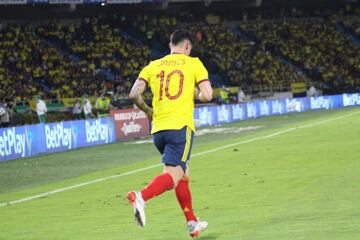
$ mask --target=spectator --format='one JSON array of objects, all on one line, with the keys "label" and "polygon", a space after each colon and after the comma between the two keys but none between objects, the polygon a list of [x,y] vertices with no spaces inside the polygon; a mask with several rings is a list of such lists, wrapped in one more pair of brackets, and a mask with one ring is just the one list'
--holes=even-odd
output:
[{"label": "spectator", "polygon": [[73,119],[78,120],[82,119],[81,118],[82,109],[81,105],[80,100],[76,99],[75,103],[73,107],[72,114],[73,112]]},{"label": "spectator", "polygon": [[84,94],[86,95],[83,95],[83,110],[85,118],[85,119],[89,119],[92,118],[93,114],[92,113],[92,108],[90,100],[88,99],[88,95]]},{"label": "spectator", "polygon": [[95,106],[96,111],[97,109],[97,117],[108,117],[110,112],[110,111],[113,107],[111,104],[111,102],[109,94],[105,94],[103,93],[96,101]]},{"label": "spectator", "polygon": [[244,102],[245,100],[245,94],[241,88],[239,88],[237,98],[238,98],[238,102]]},{"label": "spectator", "polygon": [[223,86],[220,90],[218,98],[219,99],[219,103],[222,104],[229,104],[230,100],[229,102],[229,93],[225,86]]},{"label": "spectator", "polygon": [[35,96],[36,105],[36,109],[40,124],[41,123],[46,123],[46,119],[47,107],[45,103],[38,94],[37,96]]},{"label": "spectator", "polygon": [[1,128],[5,128],[10,126],[10,113],[9,108],[7,104],[8,103],[0,103],[0,126]]},{"label": "spectator", "polygon": [[308,91],[308,96],[311,97],[317,96],[317,91],[315,87],[313,86],[315,85],[311,85],[311,86]]}]

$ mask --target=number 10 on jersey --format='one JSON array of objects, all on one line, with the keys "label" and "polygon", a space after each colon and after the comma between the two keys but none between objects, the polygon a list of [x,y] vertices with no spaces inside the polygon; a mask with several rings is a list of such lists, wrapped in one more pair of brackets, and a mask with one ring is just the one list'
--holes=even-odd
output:
[{"label": "number 10 on jersey", "polygon": [[[183,89],[184,79],[184,75],[182,71],[178,70],[174,70],[169,73],[165,76],[165,72],[163,69],[158,75],[157,73],[157,78],[160,78],[160,84],[159,97],[159,101],[163,100],[164,91],[166,97],[171,100],[174,100],[180,97],[182,93]],[[171,81],[177,74],[179,77],[179,84],[177,93],[175,95],[171,95],[169,90]],[[164,88],[164,82],[166,76],[165,87],[165,91]]]}]

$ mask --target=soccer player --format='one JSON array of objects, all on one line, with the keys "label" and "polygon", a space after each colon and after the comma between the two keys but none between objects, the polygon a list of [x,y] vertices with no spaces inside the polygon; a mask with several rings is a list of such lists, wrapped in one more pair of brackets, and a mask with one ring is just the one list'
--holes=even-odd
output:
[{"label": "soccer player", "polygon": [[[129,96],[136,105],[147,114],[152,121],[152,130],[153,140],[156,147],[162,155],[162,161],[164,165],[164,169],[163,173],[155,177],[145,188],[138,192],[133,191],[128,193],[128,199],[134,209],[135,218],[140,226],[145,226],[145,202],[171,189],[175,189],[177,199],[184,213],[187,222],[189,233],[191,237],[197,237],[199,233],[207,228],[208,223],[197,219],[192,208],[192,203],[191,194],[189,188],[189,161],[195,129],[193,116],[194,106],[194,96],[203,102],[211,101],[213,92],[211,85],[208,79],[208,72],[200,60],[189,56],[192,48],[191,37],[187,31],[179,30],[171,34],[169,46],[172,53],[162,58],[151,62],[140,73],[131,90]],[[153,94],[152,109],[143,101],[142,94],[149,85]]]}]

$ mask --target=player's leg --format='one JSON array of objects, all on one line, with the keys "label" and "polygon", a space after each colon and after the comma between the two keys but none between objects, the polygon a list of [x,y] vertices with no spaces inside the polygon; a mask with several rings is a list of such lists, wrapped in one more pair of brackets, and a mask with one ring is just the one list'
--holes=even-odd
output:
[{"label": "player's leg", "polygon": [[164,170],[163,173],[157,176],[142,190],[141,189],[141,194],[145,202],[161,194],[166,191],[173,189],[178,183],[181,178],[182,178],[183,172],[182,168],[179,166],[164,166]]},{"label": "player's leg", "polygon": [[202,231],[206,230],[208,223],[205,221],[201,221],[196,217],[192,207],[192,201],[191,192],[189,186],[190,175],[189,172],[189,166],[188,166],[185,173],[183,177],[179,182],[176,188],[175,189],[177,199],[182,210],[185,216],[187,222],[188,228],[189,233],[191,237],[195,237],[199,236],[199,232]]},{"label": "player's leg", "polygon": [[154,141],[155,145],[163,157],[162,162],[165,164],[163,173],[155,177],[141,192],[142,197],[145,202],[152,198],[157,196],[161,194],[166,191],[176,187],[179,181],[183,176],[185,171],[184,166],[181,166],[182,163],[181,160],[186,143],[186,135],[185,131],[180,130],[178,131],[165,131],[158,133],[154,134]]},{"label": "player's leg", "polygon": [[153,137],[155,145],[159,151],[163,156],[163,163],[165,164],[163,173],[155,177],[144,189],[139,192],[128,192],[128,198],[129,202],[133,205],[135,218],[140,226],[145,226],[145,214],[144,210],[145,206],[145,202],[175,187],[180,179],[184,173],[182,167],[177,165],[176,163],[174,164],[167,158],[173,159],[177,157],[173,153],[173,148],[168,146],[173,144],[169,143],[169,139],[171,139],[171,133],[175,133],[176,136],[177,131],[162,131],[164,132],[155,133]]},{"label": "player's leg", "polygon": [[190,176],[189,160],[190,158],[193,140],[193,133],[188,135],[192,138],[187,140],[191,142],[189,142],[189,147],[185,157],[186,161],[186,168],[185,172],[183,176],[179,181],[177,186],[175,189],[176,196],[180,206],[185,216],[188,226],[189,233],[192,238],[198,236],[200,231],[204,231],[207,227],[207,222],[198,220],[193,210],[192,205],[192,200],[190,188],[189,186]]},{"label": "player's leg", "polygon": [[180,206],[185,216],[187,222],[193,221],[197,221],[197,219],[194,213],[192,206],[192,201],[191,192],[189,186],[190,175],[189,172],[189,167],[188,167],[185,172],[184,176],[180,180],[178,183],[177,187],[175,189],[176,196]]},{"label": "player's leg", "polygon": [[163,156],[162,162],[164,163],[164,169],[163,173],[155,177],[141,192],[142,197],[145,202],[152,198],[157,196],[166,191],[171,189],[175,187],[182,176],[184,172],[183,172],[182,168],[175,163],[169,161],[169,157],[170,159],[177,158],[172,150],[172,143],[171,137],[175,137],[178,133],[178,131],[162,131],[154,134],[153,137],[154,143],[158,150]]},{"label": "player's leg", "polygon": [[145,226],[146,220],[144,208],[145,208],[145,202],[165,192],[174,188],[182,177],[184,172],[180,166],[172,167],[174,166],[165,166],[163,174],[157,176],[143,189],[139,192],[132,191],[128,193],[128,198],[129,202],[133,205],[134,211],[134,215],[137,222],[141,227]]},{"label": "player's leg", "polygon": [[190,172],[189,167],[189,163],[194,135],[191,129],[187,127],[187,132],[186,143],[187,147],[184,148],[184,152],[183,155],[182,160],[185,164],[184,171],[184,173],[182,177],[179,181],[177,186],[175,189],[176,196],[180,206],[185,216],[187,222],[193,221],[197,221],[197,219],[193,211],[192,206],[192,202],[191,193],[189,188]]},{"label": "player's leg", "polygon": [[[164,173],[157,176],[143,189],[139,192],[132,191],[128,193],[128,200],[132,205],[134,209],[134,215],[137,222],[141,227],[145,226],[146,222],[146,218],[144,209],[146,201],[163,193],[174,188],[174,183],[179,181],[177,180],[181,178],[181,174],[177,174],[175,175],[179,175],[178,179],[174,180],[173,176],[169,172],[173,174],[176,173],[176,169],[169,170],[169,167],[165,166]],[[171,168],[176,168],[175,166]]]}]

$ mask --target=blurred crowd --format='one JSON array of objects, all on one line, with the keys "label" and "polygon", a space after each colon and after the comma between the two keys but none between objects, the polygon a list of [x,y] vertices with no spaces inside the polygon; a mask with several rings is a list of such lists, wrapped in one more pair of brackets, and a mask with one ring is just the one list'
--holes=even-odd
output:
[{"label": "blurred crowd", "polygon": [[355,87],[359,87],[360,73],[360,48],[354,43],[350,37],[339,29],[335,18],[324,19],[322,18],[307,18],[305,19],[270,21],[256,21],[249,23],[244,23],[240,25],[240,29],[262,44],[265,50],[275,55],[282,57],[301,69],[312,81],[317,83],[318,87],[324,89],[338,89],[338,91],[350,91]]},{"label": "blurred crowd", "polygon": [[42,55],[40,50],[45,48],[40,39],[35,36],[29,27],[21,27],[14,25],[9,25],[0,32],[0,99],[10,96],[16,96],[24,98],[25,97],[32,96],[40,89],[38,83],[35,83],[35,78],[40,76],[38,69],[46,66],[50,62],[49,58],[49,54],[53,53],[51,48],[47,49],[48,54]]},{"label": "blurred crowd", "polygon": [[111,90],[119,94],[128,91],[131,85],[130,79],[134,78],[149,58],[150,50],[146,45],[135,44],[121,35],[119,29],[112,28],[108,25],[99,24],[96,18],[72,23],[67,25],[57,22],[53,22],[36,27],[27,25],[23,26],[12,24],[8,25],[0,31],[0,98],[15,98],[19,101],[32,99],[37,93],[46,98],[65,98],[78,97],[86,94],[98,96],[102,93]]},{"label": "blurred crowd", "polygon": [[[101,83],[107,82],[107,85],[119,85],[126,87],[128,86],[121,83],[127,80],[134,77],[149,58],[150,50],[145,44],[137,44],[121,35],[121,31],[117,28],[112,27],[108,24],[99,23],[98,18],[87,18],[79,22],[72,23],[66,26],[58,22],[52,22],[46,26],[37,28],[37,33],[44,38],[61,46],[63,50],[67,51],[81,69],[80,75],[74,80],[80,85],[85,87],[84,91],[89,94],[99,93],[102,90]],[[92,80],[92,77],[99,75],[103,77],[101,80],[98,79]],[[87,75],[87,79],[82,79],[81,75]]]},{"label": "blurred crowd", "polygon": [[[28,100],[39,94],[45,98],[79,97],[85,94],[98,96],[110,91],[118,98],[126,98],[133,81],[143,66],[149,62],[150,56],[157,52],[163,54],[169,53],[167,47],[171,32],[178,28],[188,29],[194,37],[193,56],[199,57],[205,64],[211,75],[220,76],[221,84],[239,86],[244,89],[255,86],[265,89],[287,89],[292,82],[307,82],[309,87],[315,83],[317,88],[331,88],[340,91],[350,91],[360,86],[360,48],[345,32],[339,30],[339,23],[360,39],[359,17],[339,20],[335,18],[305,18],[273,20],[259,20],[248,21],[245,17],[236,22],[229,22],[217,16],[194,16],[188,13],[182,13],[177,16],[164,14],[160,15],[139,14],[128,20],[124,17],[112,19],[87,18],[75,21],[52,21],[38,25],[23,25],[9,24],[0,30],[0,98],[17,98],[17,100]],[[126,26],[119,23],[127,22]]]},{"label": "blurred crowd", "polygon": [[219,69],[228,80],[231,85],[239,85],[244,88],[248,88],[252,86],[262,86],[270,88],[288,85],[292,81],[298,81],[300,76],[293,67],[283,63],[269,52],[261,45],[257,44],[247,37],[240,37],[235,31],[230,29],[223,23],[215,24],[203,24],[203,26],[199,26],[197,31],[201,31],[206,38],[198,43],[194,48],[198,47],[201,58],[207,55],[219,68]]},{"label": "blurred crowd", "polygon": [[350,17],[346,19],[342,22],[342,23],[348,31],[349,31],[353,34],[355,34],[355,36],[360,38],[360,18],[356,17]]}]

